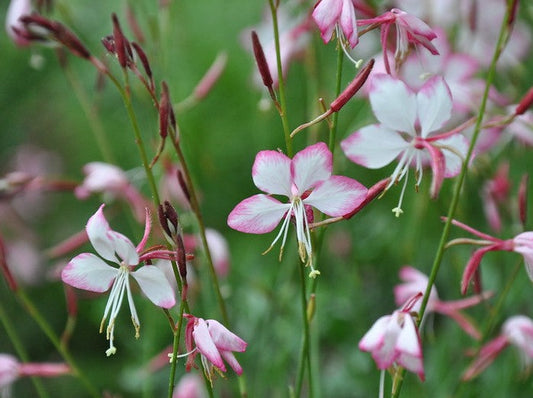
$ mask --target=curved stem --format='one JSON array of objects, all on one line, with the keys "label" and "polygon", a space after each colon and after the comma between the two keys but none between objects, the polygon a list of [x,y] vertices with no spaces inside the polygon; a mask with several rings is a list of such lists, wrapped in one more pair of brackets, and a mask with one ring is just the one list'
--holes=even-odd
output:
[{"label": "curved stem", "polygon": [[[429,298],[430,293],[436,279],[441,264],[453,219],[458,205],[461,192],[476,142],[481,130],[489,93],[496,71],[496,65],[502,51],[505,46],[509,28],[507,22],[511,12],[513,0],[507,0],[507,8],[501,26],[498,39],[488,71],[485,88],[482,98],[472,138],[464,161],[454,189],[452,199],[448,210],[447,217],[432,267],[425,293],[421,303],[417,325],[419,326],[423,318]],[[399,397],[404,379],[405,370],[403,368],[396,373],[394,383],[396,387],[392,392],[392,397],[395,398]]]},{"label": "curved stem", "polygon": [[278,24],[277,15],[277,7],[274,3],[274,0],[269,0],[272,17],[277,64],[278,76],[278,84],[280,103],[280,115],[284,132],[285,143],[288,157],[292,157],[293,155],[292,143],[290,133],[291,133],[287,116],[287,111],[285,90],[285,86],[282,67]]}]

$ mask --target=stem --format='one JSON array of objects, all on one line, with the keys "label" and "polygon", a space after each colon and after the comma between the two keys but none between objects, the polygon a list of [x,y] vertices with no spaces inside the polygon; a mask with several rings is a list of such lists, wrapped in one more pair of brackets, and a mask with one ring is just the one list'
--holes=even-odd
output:
[{"label": "stem", "polygon": [[[0,300],[0,319],[9,338],[19,358],[24,362],[29,362],[29,358],[23,343],[21,341],[17,332],[12,325],[14,325],[9,318],[3,306],[3,300]],[[45,389],[43,384],[40,378],[32,376],[31,380],[36,390],[39,397],[44,398],[48,398],[49,396]]]},{"label": "stem", "polygon": [[62,357],[72,370],[74,376],[78,378],[92,397],[97,398],[101,396],[85,375],[79,368],[68,350],[61,344],[60,340],[51,327],[22,289],[18,289],[16,293],[22,304],[30,315],[38,325],[43,332],[48,338]]},{"label": "stem", "polygon": [[[487,75],[486,83],[479,110],[472,138],[464,161],[462,165],[461,172],[455,185],[451,202],[448,211],[447,217],[428,281],[427,287],[422,300],[417,325],[420,326],[420,322],[423,318],[429,298],[430,293],[436,279],[441,264],[453,219],[457,208],[461,192],[468,169],[474,148],[482,127],[483,118],[485,111],[490,89],[495,77],[497,62],[502,51],[505,46],[509,27],[507,23],[511,10],[513,0],[508,0],[505,14],[501,26],[498,39]],[[403,382],[405,371],[404,367],[396,373],[393,385],[397,386],[392,392],[392,398],[398,398],[400,394]]]},{"label": "stem", "polygon": [[188,305],[186,300],[181,300],[180,308],[179,313],[179,318],[176,326],[173,331],[173,346],[172,359],[170,373],[169,377],[168,394],[168,398],[172,398],[175,382],[175,377],[177,364],[178,360],[177,355],[179,347],[179,343],[183,321],[183,316],[186,306],[188,309]]},{"label": "stem", "polygon": [[[341,94],[342,75],[344,52],[340,48],[337,52],[337,62],[336,81],[335,94],[334,98],[337,98]],[[328,146],[331,153],[334,154],[335,147],[336,141],[337,123],[338,119],[338,112],[334,112],[331,118],[331,125],[329,133],[329,142]],[[342,45],[340,42],[339,44],[341,47]]]},{"label": "stem", "polygon": [[304,270],[304,264],[298,264],[301,286],[301,300],[304,332],[298,367],[298,371],[295,394],[294,397],[300,397],[303,381],[305,369],[306,361],[309,372],[309,397],[313,396],[312,376],[311,367],[311,360],[309,348],[310,346],[310,332],[309,321],[307,313],[306,283],[306,276]]},{"label": "stem", "polygon": [[284,132],[285,143],[288,157],[292,157],[293,153],[292,144],[290,133],[291,133],[287,116],[287,111],[284,79],[281,61],[281,57],[277,13],[277,8],[273,0],[269,0],[272,17],[274,36],[275,47],[277,63],[278,77],[278,86],[281,110],[280,111],[280,115]]}]

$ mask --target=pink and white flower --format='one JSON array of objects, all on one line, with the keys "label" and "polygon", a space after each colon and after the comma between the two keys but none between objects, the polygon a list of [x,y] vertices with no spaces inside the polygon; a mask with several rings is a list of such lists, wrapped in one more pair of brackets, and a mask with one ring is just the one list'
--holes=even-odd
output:
[{"label": "pink and white flower", "polygon": [[391,26],[394,26],[396,30],[396,47],[394,56],[396,68],[396,70],[408,54],[410,44],[420,45],[426,48],[431,54],[435,55],[439,54],[437,50],[431,41],[437,37],[434,31],[424,22],[418,18],[399,9],[395,8],[375,18],[360,20],[356,22],[358,26],[370,25],[370,28],[377,26],[381,26],[381,44],[383,52],[383,57],[387,73],[391,73],[390,63],[388,58],[387,41]]},{"label": "pink and white flower", "polygon": [[[256,186],[268,194],[258,194],[248,198],[239,203],[228,216],[228,226],[241,232],[261,234],[270,232],[283,220],[280,230],[269,249],[281,238],[282,240],[280,258],[284,247],[290,222],[294,218],[300,257],[302,262],[310,264],[312,257],[311,237],[309,225],[312,215],[311,206],[328,215],[334,217],[346,215],[356,208],[366,197],[367,189],[357,181],[347,177],[332,175],[332,154],[324,143],[319,142],[297,153],[292,159],[277,151],[270,150],[258,152],[252,170],[253,180]],[[283,195],[289,198],[289,203],[282,203],[270,195]],[[312,268],[312,277],[318,273]]]},{"label": "pink and white flower", "polygon": [[474,378],[490,365],[501,351],[509,345],[515,345],[518,349],[521,356],[524,366],[528,366],[533,363],[533,320],[523,315],[520,315],[511,317],[502,325],[502,334],[484,345],[479,352],[479,354],[475,360],[464,373],[462,379],[469,380]]},{"label": "pink and white flower", "polygon": [[344,37],[347,41],[352,49],[357,45],[358,41],[357,22],[355,12],[354,0],[320,0],[315,6],[312,15],[313,18],[320,30],[322,38],[325,44],[331,40],[335,31],[341,41]]},{"label": "pink and white flower", "polygon": [[[145,232],[143,238],[137,247],[125,236],[111,229],[103,213],[104,204],[97,211],[89,220],[86,227],[87,234],[92,245],[100,257],[90,253],[83,253],[72,259],[62,271],[61,276],[63,282],[79,289],[101,293],[111,289],[99,331],[103,331],[105,321],[109,315],[109,320],[105,335],[111,344],[106,352],[107,356],[115,354],[114,337],[115,321],[126,293],[137,339],[139,337],[140,323],[134,303],[130,283],[130,276],[135,279],[146,296],[156,305],[163,308],[171,308],[176,304],[173,290],[163,272],[155,266],[149,265],[138,267],[143,261],[159,258],[166,259],[173,259],[173,253],[164,250],[143,252],[150,232],[150,219],[147,211]],[[111,266],[106,261],[115,263],[118,267]]]},{"label": "pink and white flower", "polygon": [[491,251],[513,251],[522,255],[524,259],[525,267],[529,277],[533,282],[533,231],[523,232],[511,239],[505,240],[500,239],[481,232],[458,221],[452,219],[452,224],[459,227],[476,236],[481,238],[481,240],[463,239],[456,239],[448,243],[448,246],[459,244],[475,244],[483,247],[474,252],[468,262],[463,273],[461,285],[461,293],[465,294],[469,284],[476,272],[484,255]]},{"label": "pink and white flower", "polygon": [[429,161],[433,172],[433,178],[431,188],[431,196],[436,198],[445,177],[453,177],[459,173],[468,148],[468,142],[456,129],[445,133],[435,134],[451,116],[452,99],[446,82],[440,76],[435,76],[428,80],[416,94],[405,83],[386,74],[377,74],[372,79],[369,97],[372,109],[380,123],[363,127],[342,141],[341,146],[347,157],[354,162],[369,168],[381,168],[399,157],[399,163],[394,170],[387,189],[405,177],[405,181],[398,207],[392,210],[398,216],[402,213],[401,204],[407,180],[409,166],[414,165],[417,177],[416,186],[420,185],[423,174],[423,165]]},{"label": "pink and white flower", "polygon": [[32,7],[31,0],[11,0],[7,11],[6,20],[6,30],[8,34],[13,41],[17,46],[26,46],[30,44],[30,41],[25,38],[20,32],[26,32],[26,27],[20,20],[21,16],[30,15],[32,11]]},{"label": "pink and white flower", "polygon": [[185,341],[187,352],[189,353],[185,370],[189,371],[194,364],[194,358],[200,352],[202,365],[207,378],[212,381],[214,371],[221,372],[226,372],[225,361],[229,364],[236,374],[241,375],[243,370],[232,352],[245,352],[247,343],[230,331],[219,322],[211,319],[205,320],[189,314],[184,315],[188,320],[185,331]]},{"label": "pink and white flower", "polygon": [[[481,335],[475,326],[460,310],[476,305],[489,296],[491,293],[476,295],[465,299],[452,301],[444,301],[440,300],[435,285],[433,285],[427,303],[425,313],[436,312],[448,316],[456,321],[463,330],[474,338],[479,339]],[[405,266],[400,269],[399,275],[403,283],[395,286],[394,291],[395,301],[398,306],[403,305],[414,296],[418,294],[424,294],[427,288],[428,280],[427,276],[415,268],[409,266]],[[419,312],[421,302],[417,301],[413,306],[412,311]]]},{"label": "pink and white flower", "polygon": [[363,351],[370,352],[379,369],[384,370],[396,364],[418,375],[423,382],[424,379],[423,356],[420,337],[416,324],[410,312],[415,304],[423,295],[419,294],[410,299],[401,309],[395,311],[390,315],[379,318],[359,342],[359,348]]}]

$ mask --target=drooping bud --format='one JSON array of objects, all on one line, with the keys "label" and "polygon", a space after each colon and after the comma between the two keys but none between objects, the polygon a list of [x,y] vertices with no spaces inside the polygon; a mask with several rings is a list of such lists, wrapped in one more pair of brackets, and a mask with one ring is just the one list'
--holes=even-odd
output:
[{"label": "drooping bud", "polygon": [[152,80],[153,77],[151,68],[147,57],[145,53],[138,43],[132,42],[131,44],[142,64],[148,78]]},{"label": "drooping bud", "polygon": [[158,213],[160,223],[164,231],[171,242],[175,243],[175,237],[179,234],[178,215],[176,211],[169,201],[165,201],[163,205],[159,204]]},{"label": "drooping bud", "polygon": [[359,91],[362,86],[367,80],[375,62],[372,58],[359,72],[345,90],[330,104],[330,108],[333,112],[337,112]]},{"label": "drooping bud", "polygon": [[122,68],[124,69],[127,67],[126,40],[123,34],[117,17],[115,13],[112,14],[113,28],[113,35],[115,47],[115,52]]},{"label": "drooping bud", "polygon": [[515,115],[521,115],[525,113],[530,107],[533,103],[533,87],[528,90],[528,91],[522,98],[518,105],[517,106],[515,111]]},{"label": "drooping bud", "polygon": [[357,207],[351,212],[343,216],[344,219],[349,219],[359,212],[361,210],[369,203],[381,194],[386,189],[390,182],[390,177],[380,181],[368,189],[367,194],[365,198],[358,207]]},{"label": "drooping bud", "polygon": [[255,59],[264,85],[270,90],[272,89],[273,81],[268,65],[263,49],[256,32],[252,31],[251,35],[254,54]]}]

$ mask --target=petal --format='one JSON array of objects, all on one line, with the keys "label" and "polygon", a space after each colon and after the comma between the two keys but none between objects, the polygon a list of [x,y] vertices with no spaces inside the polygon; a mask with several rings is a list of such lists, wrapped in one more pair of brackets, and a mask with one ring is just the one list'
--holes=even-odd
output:
[{"label": "petal", "polygon": [[270,194],[278,194],[287,196],[291,196],[291,181],[290,168],[291,160],[285,155],[276,151],[269,150],[267,151],[262,151],[257,154],[252,169],[252,177],[255,185],[260,189]]},{"label": "petal", "polygon": [[443,153],[438,147],[433,145],[425,140],[421,140],[421,143],[426,150],[429,154],[430,163],[432,171],[433,176],[431,185],[430,190],[430,195],[433,199],[437,197],[441,187],[444,178],[445,172],[445,158]]},{"label": "petal", "polygon": [[388,164],[410,145],[398,133],[383,126],[375,125],[369,125],[353,133],[341,142],[341,147],[348,158],[353,162],[372,169],[380,168]]},{"label": "petal", "polygon": [[113,282],[118,273],[118,269],[110,266],[98,257],[90,253],[82,253],[71,260],[61,272],[61,277],[63,282],[80,289],[101,293],[107,291]]},{"label": "petal", "polygon": [[405,132],[415,137],[415,126],[417,115],[417,99],[415,93],[411,90],[400,80],[394,78],[387,74],[375,74],[372,79],[369,97],[372,109],[375,115],[382,125],[391,130]]},{"label": "petal", "polygon": [[221,355],[224,359],[230,366],[235,372],[236,374],[241,375],[243,371],[242,368],[239,363],[236,359],[234,355],[231,351],[220,351]]},{"label": "petal", "polygon": [[316,183],[326,180],[331,176],[332,168],[332,154],[325,143],[319,141],[319,143],[309,146],[296,154],[293,159],[291,165],[291,171],[292,179],[298,189],[300,195],[307,190],[314,187]]},{"label": "petal", "polygon": [[533,281],[533,232],[525,232],[516,236],[513,240],[514,248],[513,250],[518,253],[522,254],[527,272],[530,279]]},{"label": "petal", "polygon": [[130,265],[137,265],[139,262],[139,256],[133,243],[125,236],[112,230],[108,232],[108,237],[113,241],[114,250],[118,256],[125,264]]},{"label": "petal", "polygon": [[404,316],[404,322],[403,327],[398,337],[396,345],[396,349],[401,352],[414,356],[421,357],[422,353],[419,336],[413,319],[410,314],[406,313],[402,313]]},{"label": "petal", "polygon": [[[468,151],[469,143],[467,139],[461,134],[456,134],[452,136],[441,140],[437,140],[434,144],[441,147],[445,160],[445,170],[444,177],[449,178],[458,175],[461,170],[463,163],[466,158],[466,155]],[[451,148],[451,150],[446,148]]]},{"label": "petal", "polygon": [[163,308],[170,308],[174,306],[176,301],[175,302],[174,292],[170,284],[163,271],[159,268],[155,266],[146,265],[131,273],[131,276],[136,280],[144,294],[156,305]]},{"label": "petal", "polygon": [[342,216],[349,213],[359,206],[366,197],[368,189],[354,179],[342,176],[332,176],[314,189],[308,197],[303,200],[304,203],[315,207],[322,212],[330,216],[335,217]]},{"label": "petal", "polygon": [[221,356],[213,341],[209,332],[207,324],[205,320],[197,317],[195,324],[192,334],[197,347],[201,354],[205,356],[214,366],[225,372],[226,370]]},{"label": "petal", "polygon": [[313,11],[312,16],[315,22],[319,28],[321,32],[321,37],[326,44],[332,37],[335,27],[337,21],[341,12],[342,6],[341,1],[335,0],[321,0],[315,7]]},{"label": "petal", "polygon": [[119,262],[115,255],[115,250],[113,238],[110,238],[108,234],[111,230],[107,221],[103,213],[104,204],[102,204],[94,215],[87,221],[86,229],[90,242],[98,254],[105,259],[112,262],[119,263]]},{"label": "petal", "polygon": [[378,319],[366,333],[360,341],[358,346],[360,350],[364,351],[371,352],[379,348],[383,343],[386,326],[389,323],[391,316],[387,315],[389,316],[384,316]]},{"label": "petal", "polygon": [[340,26],[349,43],[351,48],[353,48],[358,44],[358,40],[357,23],[354,6],[352,0],[342,0],[342,10],[340,16]]},{"label": "petal", "polygon": [[437,130],[442,127],[447,120],[451,118],[452,103],[451,94],[449,88],[444,80],[441,76],[434,76],[425,83],[416,96],[418,111],[418,115],[421,128],[421,137],[426,138],[429,133]]},{"label": "petal", "polygon": [[244,200],[239,203],[229,214],[227,223],[232,228],[241,232],[258,234],[267,233],[273,230],[279,223],[283,216],[289,208],[291,204],[284,204],[269,196],[261,194],[258,194]]},{"label": "petal", "polygon": [[230,331],[218,321],[210,319],[205,321],[208,325],[208,329],[212,339],[216,346],[220,350],[231,351],[244,352],[248,344],[239,337]]}]

